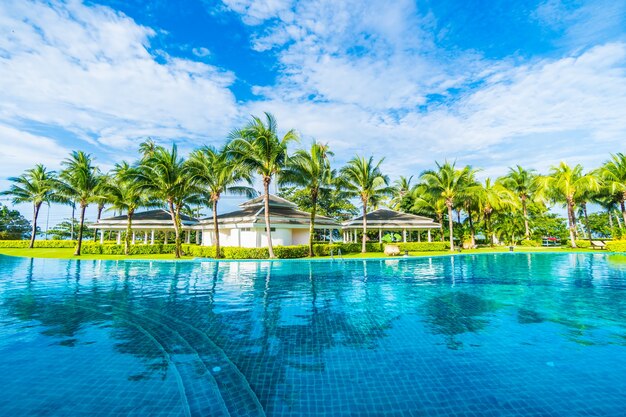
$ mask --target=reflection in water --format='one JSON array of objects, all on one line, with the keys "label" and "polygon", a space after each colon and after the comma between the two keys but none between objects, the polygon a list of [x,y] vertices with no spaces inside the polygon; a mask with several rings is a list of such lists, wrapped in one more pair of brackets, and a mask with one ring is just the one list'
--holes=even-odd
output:
[{"label": "reflection in water", "polygon": [[[8,360],[26,333],[41,362],[68,355],[95,361],[92,345],[108,358],[117,388],[143,399],[160,392],[162,397],[181,405],[192,415],[276,415],[329,414],[327,404],[347,403],[334,412],[348,414],[376,408],[380,398],[396,399],[414,411],[420,395],[411,394],[416,377],[428,384],[428,372],[446,375],[446,369],[432,369],[445,361],[453,368],[455,356],[470,348],[491,358],[507,358],[493,373],[508,370],[509,353],[502,350],[545,343],[535,354],[542,355],[555,347],[572,341],[578,346],[623,346],[626,302],[620,289],[626,288],[625,271],[608,267],[605,257],[584,255],[560,256],[503,254],[494,256],[469,256],[387,261],[281,262],[65,262],[0,258],[3,265],[0,316],[7,337],[0,348],[6,363],[0,362],[0,370],[17,366]],[[105,384],[96,377],[83,375],[76,364],[76,378],[83,378],[82,383]],[[39,379],[38,374],[25,375],[24,384]],[[464,341],[470,336],[481,344],[469,344]],[[165,395],[166,387],[174,387],[171,396]],[[367,381],[357,390],[356,381]],[[424,358],[435,355],[436,359],[425,362]]]}]

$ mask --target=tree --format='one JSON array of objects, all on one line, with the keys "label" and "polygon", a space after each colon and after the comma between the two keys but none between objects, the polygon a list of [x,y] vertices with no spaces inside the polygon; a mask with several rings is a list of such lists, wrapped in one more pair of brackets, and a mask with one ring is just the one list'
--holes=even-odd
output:
[{"label": "tree", "polygon": [[42,164],[38,164],[33,168],[26,171],[18,177],[10,177],[9,180],[13,183],[7,191],[0,193],[0,195],[8,195],[12,196],[12,204],[31,203],[33,207],[32,230],[30,239],[29,248],[33,248],[37,232],[37,221],[40,209],[42,204],[61,200],[57,193],[59,183],[54,171],[48,171]]},{"label": "tree", "polygon": [[298,150],[288,161],[285,168],[281,173],[280,184],[290,184],[302,187],[309,195],[311,203],[309,234],[309,256],[314,257],[313,245],[315,230],[315,220],[318,198],[322,189],[327,189],[332,186],[333,178],[333,171],[330,166],[329,156],[334,155],[328,149],[327,145],[314,142],[308,152],[305,150]]},{"label": "tree", "polygon": [[617,197],[617,201],[620,205],[621,213],[625,225],[626,223],[626,155],[621,153],[611,154],[611,159],[605,162],[599,170],[599,175],[602,179],[606,187],[608,195],[613,195]]},{"label": "tree", "polygon": [[[97,209],[96,224],[101,218],[101,216],[107,202],[108,195],[106,191],[107,187],[111,185],[111,177],[107,174],[100,175],[94,197],[94,202],[97,203]],[[94,242],[96,241],[98,229],[93,229],[93,238]]]},{"label": "tree", "polygon": [[362,248],[362,253],[366,253],[367,223],[366,216],[369,205],[374,205],[384,197],[391,194],[391,189],[389,186],[389,178],[381,173],[380,166],[384,159],[374,163],[372,155],[367,159],[363,157],[354,156],[341,171],[342,183],[344,188],[350,196],[359,198],[362,205],[362,219],[363,225]]},{"label": "tree", "polygon": [[171,216],[175,232],[175,257],[180,258],[182,254],[182,247],[181,232],[182,226],[180,214],[186,201],[197,192],[197,188],[189,172],[188,167],[184,159],[178,156],[177,146],[173,144],[170,151],[160,145],[146,146],[141,145],[145,151],[139,164],[132,175],[138,189],[146,193],[148,197],[165,203]]},{"label": "tree", "polygon": [[273,178],[279,174],[287,162],[287,148],[290,143],[299,140],[295,130],[289,130],[282,138],[278,137],[276,120],[272,114],[265,112],[265,121],[253,115],[252,120],[243,128],[233,131],[230,135],[231,141],[228,146],[229,153],[248,168],[261,176],[264,189],[264,209],[269,257],[275,258],[271,238],[271,230],[269,210],[269,188]]},{"label": "tree", "polygon": [[491,246],[495,244],[493,238],[494,237],[491,218],[493,213],[497,210],[507,209],[514,211],[517,205],[513,193],[507,189],[500,183],[494,182],[489,178],[487,178],[479,194],[479,204],[485,223],[486,234],[489,238]]},{"label": "tree", "polygon": [[124,254],[128,256],[130,247],[132,230],[132,218],[136,210],[147,203],[145,192],[138,185],[134,180],[137,175],[137,168],[131,167],[128,163],[124,161],[115,165],[112,180],[107,182],[101,189],[102,193],[105,197],[105,201],[111,205],[111,209],[115,210],[126,211],[127,219],[127,224],[124,245]]},{"label": "tree", "polygon": [[452,212],[456,199],[462,192],[468,182],[469,166],[461,170],[455,168],[455,163],[450,163],[446,161],[443,165],[436,162],[437,169],[424,171],[421,175],[421,182],[425,185],[428,192],[443,199],[447,208],[448,216],[450,250],[454,251],[453,230],[453,221]]},{"label": "tree", "polygon": [[442,242],[444,241],[443,214],[446,210],[446,206],[445,199],[440,196],[430,193],[426,185],[424,184],[420,184],[412,188],[411,197],[413,204],[411,212],[415,214],[431,217],[435,217],[440,226],[440,238]]},{"label": "tree", "polygon": [[568,216],[568,223],[571,246],[576,249],[576,225],[575,204],[577,200],[580,201],[582,195],[590,191],[596,191],[600,189],[600,183],[597,177],[591,174],[583,174],[583,168],[579,163],[572,168],[563,161],[557,166],[553,166],[550,171],[549,175],[538,178],[538,189],[540,194],[554,202],[562,203],[566,205]]},{"label": "tree", "polygon": [[[23,238],[31,231],[32,235],[31,224],[18,210],[12,210],[5,206],[0,204],[0,240],[18,240]],[[38,232],[37,228],[34,232]]]},{"label": "tree", "polygon": [[391,205],[394,210],[404,211],[406,208],[410,208],[412,201],[407,202],[407,198],[410,194],[412,188],[411,184],[413,176],[408,177],[400,176],[399,179],[394,182],[392,189],[392,194]]},{"label": "tree", "polygon": [[[333,178],[333,182],[332,187],[326,188],[321,188],[319,194],[317,202],[317,214],[334,218],[340,221],[345,221],[355,216],[359,211],[357,207],[350,201],[350,198],[341,188],[337,178]],[[310,193],[303,189],[298,187],[291,187],[287,186],[281,188],[278,194],[279,196],[295,203],[301,211],[311,212],[312,208],[312,203]]]},{"label": "tree", "polygon": [[516,194],[520,201],[524,220],[525,236],[526,239],[530,239],[531,232],[529,226],[527,204],[528,206],[528,201],[533,199],[535,195],[537,184],[535,180],[537,176],[536,171],[531,169],[529,170],[525,169],[518,164],[515,168],[510,167],[507,175],[501,178],[500,182],[508,189]]},{"label": "tree", "polygon": [[80,207],[80,216],[77,245],[74,255],[80,257],[82,243],[85,215],[85,211],[89,204],[93,202],[95,198],[101,176],[98,168],[93,165],[92,156],[81,151],[73,151],[69,158],[65,159],[61,164],[66,168],[60,173],[60,177],[63,182],[61,189],[62,194],[69,199],[78,203]]},{"label": "tree", "polygon": [[[58,223],[48,231],[49,236],[54,240],[60,240],[71,239],[73,229],[78,229],[78,221],[72,218],[68,218]],[[93,238],[94,230],[87,227],[90,223],[85,221],[85,226],[83,234],[83,239],[89,239]]]},{"label": "tree", "polygon": [[[197,183],[200,188],[200,192],[212,206],[215,240],[216,258],[221,258],[220,249],[218,217],[218,202],[223,193],[252,197],[257,194],[251,186],[252,180],[250,171],[242,164],[232,159],[226,148],[218,149],[206,146],[191,153],[188,161],[189,171],[193,181]],[[241,185],[242,182],[249,185]]]}]

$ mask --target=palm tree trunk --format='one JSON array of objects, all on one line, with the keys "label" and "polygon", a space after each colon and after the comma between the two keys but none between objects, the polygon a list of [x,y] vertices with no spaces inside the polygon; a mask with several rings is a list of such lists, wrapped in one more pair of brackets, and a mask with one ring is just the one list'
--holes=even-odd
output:
[{"label": "palm tree trunk", "polygon": [[613,229],[614,225],[611,212],[612,211],[608,210],[608,219],[609,227],[611,231],[611,233],[613,233]]},{"label": "palm tree trunk", "polygon": [[217,198],[213,198],[212,204],[213,216],[213,221],[215,237],[215,256],[217,260],[221,257],[220,252],[219,230],[217,215],[217,205],[218,203]]},{"label": "palm tree trunk", "polygon": [[[99,203],[97,213],[97,217],[96,222],[100,220],[101,218],[101,214],[104,208],[104,205],[100,204]],[[94,229],[94,236],[93,241],[96,242],[97,240],[98,229]]]},{"label": "palm tree trunk", "polygon": [[83,204],[81,204],[81,210],[79,227],[78,234],[78,238],[76,250],[74,254],[75,256],[79,256],[81,255],[81,251],[83,232],[84,221],[85,211],[87,206]]},{"label": "palm tree trunk", "polygon": [[572,248],[576,248],[577,247],[575,242],[576,238],[575,233],[575,220],[573,211],[574,211],[573,203],[572,199],[568,197],[567,200],[568,221],[569,223],[569,230],[571,246]]},{"label": "palm tree trunk", "polygon": [[366,253],[366,247],[367,227],[367,222],[366,218],[367,210],[367,201],[366,199],[362,199],[363,211],[362,226],[363,224],[362,241],[362,253]]},{"label": "palm tree trunk", "polygon": [[475,231],[473,222],[472,217],[472,213],[470,208],[468,208],[468,217],[470,228],[470,233],[472,249],[475,245]]},{"label": "palm tree trunk", "polygon": [[32,232],[30,241],[29,248],[33,248],[36,235],[37,225],[37,220],[40,209],[41,203],[35,203],[34,206],[33,219]]},{"label": "palm tree trunk", "polygon": [[626,198],[626,193],[624,193],[622,200],[620,203],[622,216],[624,221],[624,224],[626,224],[626,206],[625,202]]},{"label": "palm tree trunk", "polygon": [[309,257],[314,257],[313,244],[314,238],[315,222],[317,203],[317,191],[313,190],[311,194],[312,204],[312,208],[310,216],[309,240]]},{"label": "palm tree trunk", "polygon": [[130,238],[132,231],[132,220],[133,210],[129,210],[127,214],[127,224],[125,240],[124,252],[126,256],[127,255],[129,254],[130,242]]},{"label": "palm tree trunk", "polygon": [[586,202],[582,202],[581,204],[581,208],[582,207],[585,219],[585,224],[589,242],[591,243],[592,239],[591,232],[586,204]]},{"label": "palm tree trunk", "polygon": [[491,211],[486,211],[485,214],[485,220],[486,232],[489,238],[490,246],[494,246],[495,245],[494,238],[494,234],[491,229],[491,219],[490,221],[491,215]]},{"label": "palm tree trunk", "polygon": [[452,206],[451,202],[447,203],[448,211],[448,215],[449,235],[450,251],[454,251],[453,230]]},{"label": "palm tree trunk", "polygon": [[444,231],[443,224],[443,216],[440,212],[440,214],[438,214],[438,219],[440,226],[440,241],[443,242],[445,241]]},{"label": "palm tree trunk", "polygon": [[[175,209],[174,205],[172,200],[168,200],[168,205],[173,223],[175,231],[175,258],[180,258],[181,256],[180,242],[179,223],[179,219],[177,215],[177,209]],[[167,233],[167,231],[164,232]]]},{"label": "palm tree trunk", "polygon": [[530,239],[530,232],[528,218],[527,207],[526,198],[524,195],[522,198],[522,206],[524,219],[525,233],[525,237],[526,239]]},{"label": "palm tree trunk", "polygon": [[265,197],[264,205],[266,230],[267,242],[268,246],[269,258],[275,258],[271,237],[271,229],[269,207],[269,189],[271,178],[269,177],[263,177]]}]

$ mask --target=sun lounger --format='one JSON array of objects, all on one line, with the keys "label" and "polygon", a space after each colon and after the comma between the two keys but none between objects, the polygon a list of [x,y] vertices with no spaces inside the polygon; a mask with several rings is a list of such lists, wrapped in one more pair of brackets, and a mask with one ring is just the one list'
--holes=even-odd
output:
[{"label": "sun lounger", "polygon": [[606,245],[605,242],[596,240],[592,240],[594,241],[591,241],[591,248],[596,249],[606,249]]}]

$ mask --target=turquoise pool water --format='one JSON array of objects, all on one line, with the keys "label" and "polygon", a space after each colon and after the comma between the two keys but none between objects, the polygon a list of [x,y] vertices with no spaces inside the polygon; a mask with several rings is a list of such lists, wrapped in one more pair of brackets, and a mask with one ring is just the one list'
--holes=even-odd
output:
[{"label": "turquoise pool water", "polygon": [[626,412],[626,257],[600,254],[508,254],[361,261],[221,262],[70,261],[0,257],[0,416],[413,416],[588,416],[623,416]]}]

